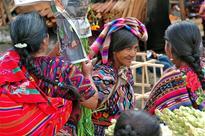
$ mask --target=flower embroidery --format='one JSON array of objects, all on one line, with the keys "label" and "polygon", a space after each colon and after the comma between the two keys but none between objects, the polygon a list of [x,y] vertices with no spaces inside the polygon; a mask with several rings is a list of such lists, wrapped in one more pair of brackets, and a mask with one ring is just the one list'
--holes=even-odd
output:
[{"label": "flower embroidery", "polygon": [[189,71],[188,73],[187,71],[186,78],[186,83],[187,87],[191,89],[191,92],[194,92],[198,90],[198,88],[201,88],[201,85],[199,81],[198,77],[193,71]]},{"label": "flower embroidery", "polygon": [[108,118],[109,116],[109,114],[105,112],[103,113],[103,117]]},{"label": "flower embroidery", "polygon": [[186,87],[189,88],[192,94],[191,94],[196,103],[199,107],[200,110],[205,110],[204,101],[205,103],[205,95],[204,90],[203,90],[199,79],[198,78],[197,74],[196,73],[195,74],[193,70],[188,67],[181,67],[181,70],[185,72],[181,72],[183,73],[182,78],[186,81],[185,84]]},{"label": "flower embroidery", "polygon": [[102,117],[102,113],[100,112],[96,113],[94,113],[93,116],[94,117],[98,120],[98,119]]}]

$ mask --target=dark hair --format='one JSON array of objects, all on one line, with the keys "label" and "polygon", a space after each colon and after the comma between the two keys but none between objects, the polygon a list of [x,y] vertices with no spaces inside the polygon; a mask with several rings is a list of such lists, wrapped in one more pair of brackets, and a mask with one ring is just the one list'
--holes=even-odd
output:
[{"label": "dark hair", "polygon": [[114,136],[160,136],[161,134],[161,129],[159,123],[156,118],[153,117],[149,114],[144,111],[140,111],[131,110],[121,113],[121,114],[117,121],[114,131]]},{"label": "dark hair", "polygon": [[205,89],[205,84],[204,77],[201,66],[200,65],[200,53],[199,48],[202,41],[202,39],[199,28],[193,23],[186,21],[183,21],[176,23],[169,26],[166,31],[165,34],[165,38],[171,45],[172,51],[174,55],[175,56],[179,59],[187,63],[195,72],[197,74],[202,86],[203,90]]},{"label": "dark hair", "polygon": [[128,30],[124,28],[123,29],[117,30],[118,31],[112,33],[111,36],[111,41],[109,49],[109,57],[112,57],[112,53],[115,51],[118,52],[116,51],[120,51],[126,48],[132,47],[134,45],[138,43],[139,43],[139,41],[137,37]]},{"label": "dark hair", "polygon": [[[41,70],[34,65],[32,56],[30,54],[38,51],[43,40],[47,35],[48,34],[46,25],[45,20],[44,18],[40,16],[37,12],[31,12],[29,13],[21,14],[16,17],[10,24],[10,35],[12,40],[12,44],[14,48],[18,53],[20,57],[20,68],[24,65],[29,72],[33,74],[38,78],[42,79],[42,80],[55,86],[58,86],[66,90],[70,90],[74,95],[78,96],[77,92],[75,87],[69,85],[63,84],[59,84],[59,82],[53,81],[52,81],[48,78],[44,77],[42,73],[41,75]],[[23,48],[17,48],[13,45],[18,44],[18,43],[27,44],[27,47]]]}]

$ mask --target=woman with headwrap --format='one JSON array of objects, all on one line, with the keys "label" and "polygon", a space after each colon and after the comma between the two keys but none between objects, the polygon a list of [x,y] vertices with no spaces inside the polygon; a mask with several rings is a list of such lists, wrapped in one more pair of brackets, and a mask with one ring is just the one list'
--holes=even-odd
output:
[{"label": "woman with headwrap", "polygon": [[135,107],[135,102],[133,86],[134,82],[133,81],[133,77],[131,71],[129,67],[131,65],[131,61],[135,58],[138,48],[139,40],[146,41],[147,39],[147,32],[145,26],[141,22],[134,18],[119,18],[105,25],[104,29],[96,40],[91,47],[90,57],[97,56],[97,62],[95,66],[94,65],[94,70],[92,76],[95,84],[98,90],[99,97],[98,102],[98,108],[94,112],[92,116],[93,121],[95,128],[95,136],[103,136],[105,128],[111,125],[111,119],[117,119],[122,111],[136,108]]}]

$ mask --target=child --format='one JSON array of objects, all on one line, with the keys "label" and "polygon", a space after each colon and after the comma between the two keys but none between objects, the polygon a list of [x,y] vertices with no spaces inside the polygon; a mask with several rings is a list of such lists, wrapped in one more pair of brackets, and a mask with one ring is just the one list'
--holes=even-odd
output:
[{"label": "child", "polygon": [[159,122],[157,122],[156,118],[153,117],[147,113],[143,111],[142,111],[128,110],[130,111],[126,111],[121,114],[117,121],[114,132],[114,136],[161,136],[161,131],[160,127]]}]

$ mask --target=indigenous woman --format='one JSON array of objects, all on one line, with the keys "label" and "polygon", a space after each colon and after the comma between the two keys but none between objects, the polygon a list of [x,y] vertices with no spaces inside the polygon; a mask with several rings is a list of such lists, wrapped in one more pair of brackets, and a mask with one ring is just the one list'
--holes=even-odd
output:
[{"label": "indigenous woman", "polygon": [[91,49],[90,57],[97,56],[97,62],[95,66],[94,65],[94,70],[92,76],[95,84],[98,90],[98,97],[99,95],[98,104],[98,108],[94,112],[92,118],[94,123],[95,129],[95,136],[104,136],[104,129],[111,125],[111,119],[117,119],[122,111],[136,108],[135,107],[135,103],[133,86],[134,82],[133,81],[133,77],[130,68],[131,62],[135,59],[139,44],[139,40],[146,41],[147,39],[147,32],[144,25],[141,22],[134,18],[119,18],[105,25],[104,29],[94,43],[92,44]]},{"label": "indigenous woman", "polygon": [[[94,88],[91,76],[92,66],[90,62],[83,64],[83,73],[79,72],[77,68],[67,62],[64,62],[63,58],[57,57],[47,57],[46,55],[48,47],[49,39],[44,19],[36,12],[32,12],[17,16],[10,24],[10,32],[13,48],[7,51],[0,59],[0,125],[0,136],[9,135],[55,135],[64,125],[73,113],[74,109],[78,103],[78,100],[83,105],[89,108],[95,108],[97,104],[97,90]],[[73,101],[77,101],[77,103],[72,103]]]},{"label": "indigenous woman", "polygon": [[151,93],[147,102],[146,103],[145,110],[149,111],[153,115],[156,109],[162,110],[165,108],[169,108],[171,111],[182,106],[192,106],[198,109],[203,110],[205,105],[204,104],[205,95],[203,90],[205,90],[204,69],[200,64],[200,54],[199,47],[202,43],[202,38],[199,31],[198,27],[194,24],[186,21],[182,21],[171,25],[167,29],[165,33],[165,41],[166,39],[165,50],[167,55],[170,59],[174,63],[176,68],[170,70],[165,73],[163,77],[156,83],[152,89]]}]

